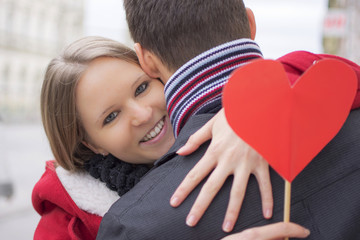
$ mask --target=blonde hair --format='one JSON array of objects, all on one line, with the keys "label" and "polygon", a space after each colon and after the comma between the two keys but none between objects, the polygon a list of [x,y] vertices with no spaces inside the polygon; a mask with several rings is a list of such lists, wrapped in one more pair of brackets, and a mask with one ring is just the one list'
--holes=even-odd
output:
[{"label": "blonde hair", "polygon": [[139,65],[137,57],[134,51],[124,45],[112,40],[101,37],[85,37],[74,42],[64,49],[60,55],[52,60],[47,67],[41,93],[41,112],[43,125],[52,151],[57,163],[64,168],[70,171],[76,170],[82,168],[84,162],[90,158],[94,153],[81,143],[85,139],[86,135],[76,109],[76,98],[75,93],[78,82],[91,61],[100,57],[111,57],[116,58]]}]

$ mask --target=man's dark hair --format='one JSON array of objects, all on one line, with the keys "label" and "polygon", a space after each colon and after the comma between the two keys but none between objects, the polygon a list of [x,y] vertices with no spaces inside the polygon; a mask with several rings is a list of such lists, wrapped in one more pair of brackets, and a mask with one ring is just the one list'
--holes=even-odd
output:
[{"label": "man's dark hair", "polygon": [[128,24],[132,38],[135,42],[139,42],[143,47],[157,55],[165,65],[171,70],[176,70],[188,61],[203,52],[223,43],[242,38],[250,38],[250,29],[244,4],[242,0],[124,0],[124,5]]}]

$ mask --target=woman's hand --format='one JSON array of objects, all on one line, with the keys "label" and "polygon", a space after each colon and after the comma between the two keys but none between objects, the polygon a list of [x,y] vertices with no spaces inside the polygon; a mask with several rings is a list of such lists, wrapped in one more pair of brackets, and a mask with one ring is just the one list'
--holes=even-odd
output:
[{"label": "woman's hand", "polygon": [[239,233],[232,234],[222,239],[223,240],[280,240],[286,237],[291,238],[289,237],[296,238],[305,238],[309,236],[310,232],[309,230],[299,225],[292,223],[287,223],[281,222],[279,223],[271,224],[259,227],[251,228],[243,231]]},{"label": "woman's hand", "polygon": [[267,162],[254,150],[235,134],[228,124],[225,117],[223,108],[218,114],[213,117],[210,121],[190,137],[188,141],[177,153],[180,155],[187,155],[193,152],[203,143],[212,138],[210,145],[202,158],[187,175],[173,195],[170,201],[171,206],[178,207],[194,188],[212,171],[190,211],[187,217],[186,223],[190,226],[195,226],[200,219],[223,184],[229,175],[234,175],[233,183],[230,195],[230,198],[222,229],[227,232],[231,231],[237,219],[242,203],[250,174],[254,174],[259,184],[262,201],[263,214],[265,218],[271,218],[272,214],[273,204],[272,190],[269,173],[269,168]]}]

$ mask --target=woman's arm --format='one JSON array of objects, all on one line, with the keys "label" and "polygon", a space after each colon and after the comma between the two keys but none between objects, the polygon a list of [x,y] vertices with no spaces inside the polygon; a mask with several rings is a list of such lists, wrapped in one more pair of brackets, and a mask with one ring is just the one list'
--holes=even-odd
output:
[{"label": "woman's arm", "polygon": [[170,200],[170,204],[174,207],[178,207],[194,188],[211,172],[208,178],[188,215],[186,223],[190,226],[195,226],[206,210],[217,193],[221,188],[228,176],[234,175],[234,178],[229,202],[222,229],[227,232],[231,231],[237,219],[242,203],[250,174],[254,174],[259,184],[262,201],[263,214],[266,219],[272,217],[273,202],[272,191],[269,173],[269,167],[266,161],[254,150],[235,134],[228,124],[225,117],[223,108],[219,113],[214,116],[210,121],[189,138],[188,142],[177,152],[180,155],[187,155],[193,152],[203,143],[212,138],[210,145],[204,156],[187,175],[175,192]]}]

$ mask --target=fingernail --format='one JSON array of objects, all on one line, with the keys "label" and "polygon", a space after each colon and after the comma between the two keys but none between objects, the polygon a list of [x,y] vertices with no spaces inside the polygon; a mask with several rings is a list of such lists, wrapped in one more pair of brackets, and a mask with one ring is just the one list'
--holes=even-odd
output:
[{"label": "fingernail", "polygon": [[170,204],[173,206],[178,206],[179,202],[179,198],[177,197],[172,197],[170,201]]},{"label": "fingernail", "polygon": [[187,218],[186,223],[187,225],[191,227],[193,227],[195,225],[196,219],[194,215],[191,215]]},{"label": "fingernail", "polygon": [[181,153],[183,148],[185,147],[182,147],[176,151],[177,154]]},{"label": "fingernail", "polygon": [[184,146],[179,149],[178,149],[176,153],[179,154],[180,154],[185,150],[186,146],[185,144]]},{"label": "fingernail", "polygon": [[266,210],[264,216],[265,214],[265,218],[271,218],[271,211],[272,210],[268,209]]},{"label": "fingernail", "polygon": [[304,231],[307,237],[310,233],[310,230],[306,229]]},{"label": "fingernail", "polygon": [[232,229],[232,223],[230,221],[226,221],[223,225],[223,230],[226,232],[230,232]]}]

